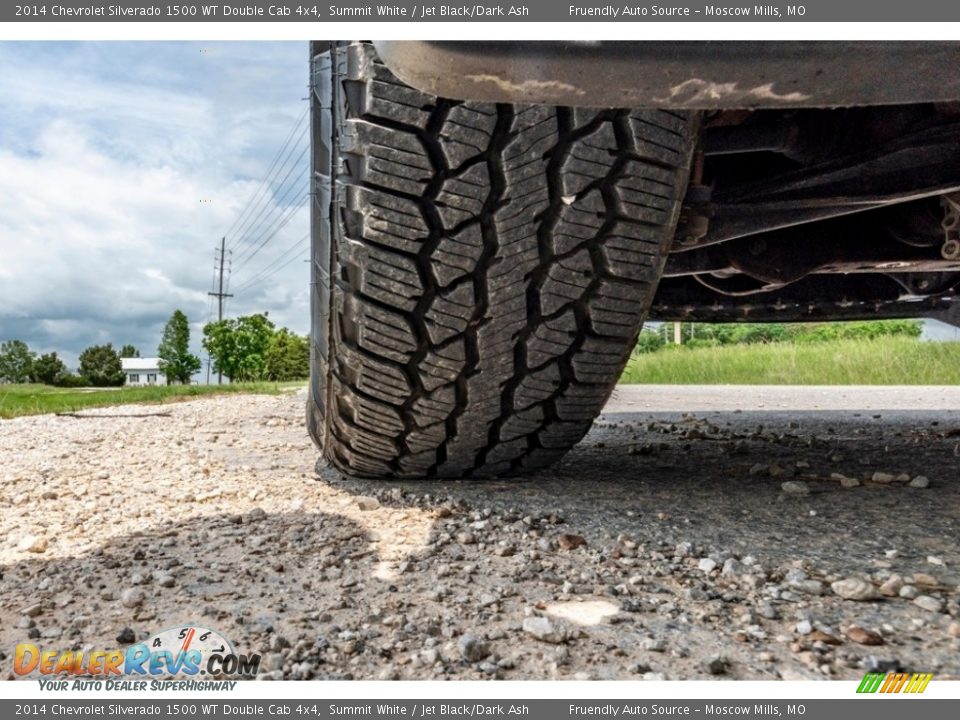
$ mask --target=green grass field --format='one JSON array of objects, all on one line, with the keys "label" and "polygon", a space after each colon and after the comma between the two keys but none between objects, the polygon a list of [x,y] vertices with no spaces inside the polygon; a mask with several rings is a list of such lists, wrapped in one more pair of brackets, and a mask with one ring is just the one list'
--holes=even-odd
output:
[{"label": "green grass field", "polygon": [[190,399],[195,397],[227,393],[277,394],[287,389],[303,387],[305,383],[280,383],[265,382],[217,385],[161,386],[118,388],[97,388],[67,389],[35,384],[11,385],[0,385],[0,418],[11,418],[26,415],[66,412],[73,412],[89,408],[145,403],[153,404]]},{"label": "green grass field", "polygon": [[811,343],[781,343],[737,345],[690,349],[679,347],[667,347],[657,352],[638,354],[632,357],[620,380],[624,384],[642,383],[655,384],[745,384],[834,385],[855,384],[960,385],[960,342],[925,342],[905,337],[886,337],[874,339],[841,340]]}]

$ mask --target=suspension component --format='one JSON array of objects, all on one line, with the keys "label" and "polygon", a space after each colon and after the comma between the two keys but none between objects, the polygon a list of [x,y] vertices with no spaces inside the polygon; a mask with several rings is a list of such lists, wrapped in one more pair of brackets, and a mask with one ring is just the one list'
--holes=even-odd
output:
[{"label": "suspension component", "polygon": [[942,257],[947,260],[960,260],[960,192],[941,197],[941,203],[944,208],[944,216],[941,224],[944,231],[944,240],[941,250]]}]

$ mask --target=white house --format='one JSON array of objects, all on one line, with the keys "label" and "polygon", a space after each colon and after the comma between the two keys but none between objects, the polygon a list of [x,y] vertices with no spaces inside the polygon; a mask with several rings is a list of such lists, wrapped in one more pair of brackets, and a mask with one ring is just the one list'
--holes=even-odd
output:
[{"label": "white house", "polygon": [[166,379],[159,369],[159,358],[121,358],[122,368],[126,376],[126,386],[166,385]]}]

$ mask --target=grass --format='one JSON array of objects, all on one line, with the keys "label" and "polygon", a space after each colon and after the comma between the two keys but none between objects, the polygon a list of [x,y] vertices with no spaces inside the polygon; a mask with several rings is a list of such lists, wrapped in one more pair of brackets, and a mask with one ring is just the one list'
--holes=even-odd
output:
[{"label": "grass", "polygon": [[905,337],[886,337],[874,339],[850,339],[810,343],[781,343],[738,345],[690,349],[670,346],[657,352],[638,354],[631,358],[620,380],[623,384],[642,383],[650,384],[841,385],[857,384],[874,385],[960,385],[960,342],[925,342]]},{"label": "grass", "polygon": [[77,389],[59,388],[38,384],[0,385],[0,418],[11,418],[20,416],[64,412],[74,412],[90,408],[116,406],[128,404],[153,404],[190,399],[196,397],[232,393],[278,394],[286,389],[305,386],[303,382],[287,383],[261,382],[218,385],[160,386],[112,388],[85,388]]}]

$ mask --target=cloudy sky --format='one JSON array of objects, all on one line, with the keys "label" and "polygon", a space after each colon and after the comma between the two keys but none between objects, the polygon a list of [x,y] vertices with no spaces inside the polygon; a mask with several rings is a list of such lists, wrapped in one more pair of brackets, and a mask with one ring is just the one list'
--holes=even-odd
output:
[{"label": "cloudy sky", "polygon": [[[309,321],[307,242],[301,242],[308,230],[307,196],[305,135],[295,132],[269,183],[263,182],[285,140],[291,136],[307,105],[306,43],[28,43],[0,42],[0,279],[0,340],[20,338],[38,352],[58,351],[72,368],[83,347],[106,342],[137,345],[143,355],[154,355],[165,322],[177,307],[190,317],[194,350],[200,353],[200,327],[209,319],[214,247],[224,233],[233,252],[228,316],[267,310],[276,323],[305,334]],[[253,198],[253,211],[242,214]]]}]

